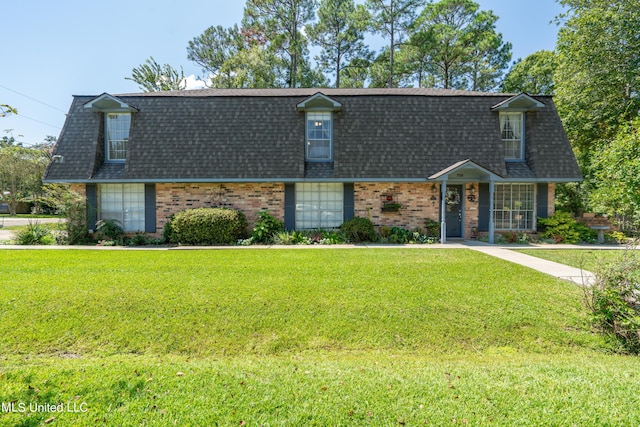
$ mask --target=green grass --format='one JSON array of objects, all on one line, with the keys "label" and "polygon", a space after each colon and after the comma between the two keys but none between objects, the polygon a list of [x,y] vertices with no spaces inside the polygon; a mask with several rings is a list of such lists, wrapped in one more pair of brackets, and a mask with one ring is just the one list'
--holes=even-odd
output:
[{"label": "green grass", "polygon": [[295,250],[231,249],[174,251],[1,251],[0,277],[8,278],[0,289],[0,402],[65,404],[87,412],[0,414],[0,425],[36,426],[55,416],[54,425],[263,425],[463,425],[615,425],[639,423],[637,392],[638,358],[611,355],[605,342],[591,331],[581,300],[583,291],[571,284],[467,250],[421,249],[318,249]]},{"label": "green grass", "polygon": [[524,249],[516,251],[529,255],[556,262],[593,272],[597,269],[598,266],[615,260],[622,256],[624,252],[623,250],[601,250],[579,249],[573,249],[569,250],[561,249],[544,250],[540,249]]}]

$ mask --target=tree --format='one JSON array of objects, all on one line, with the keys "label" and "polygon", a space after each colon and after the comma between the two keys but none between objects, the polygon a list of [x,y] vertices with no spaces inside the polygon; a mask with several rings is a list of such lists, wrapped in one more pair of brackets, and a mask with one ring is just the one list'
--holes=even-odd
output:
[{"label": "tree", "polygon": [[361,5],[356,6],[353,0],[322,0],[318,9],[318,22],[307,26],[307,35],[314,45],[321,47],[321,52],[316,58],[322,71],[335,75],[335,88],[341,87],[341,76],[345,69],[356,63],[358,59],[366,59],[370,57],[370,52],[364,41],[364,33],[367,27],[370,17],[366,9]]},{"label": "tree", "polygon": [[[248,48],[243,36],[237,25],[232,26],[234,27],[226,28],[219,26],[213,26],[208,28],[200,35],[189,42],[187,47],[188,59],[199,65],[216,81],[228,83],[233,78],[235,70],[229,70],[228,66],[223,70],[228,62],[234,58],[242,51]],[[214,87],[225,87],[214,84],[213,84]]]},{"label": "tree", "polygon": [[281,60],[277,62],[284,66],[286,87],[298,87],[316,83],[317,74],[309,72],[307,40],[301,31],[314,17],[315,0],[247,0],[244,11],[243,29],[264,38],[264,48],[275,54]]},{"label": "tree", "polygon": [[366,0],[366,6],[372,15],[371,26],[374,33],[381,34],[388,38],[389,42],[388,47],[388,64],[387,87],[394,87],[395,75],[394,60],[394,56],[397,49],[403,42],[412,22],[415,17],[417,8],[424,4],[424,0]]},{"label": "tree", "polygon": [[4,117],[10,114],[17,114],[17,110],[9,105],[5,104],[0,104],[0,117]]},{"label": "tree", "polygon": [[0,148],[0,199],[8,203],[10,215],[15,215],[18,202],[22,201],[25,197],[37,194],[42,185],[41,179],[49,160],[48,151],[41,149],[25,147],[9,143],[3,144]]},{"label": "tree", "polygon": [[181,67],[179,72],[168,64],[161,65],[157,63],[153,57],[149,57],[143,64],[136,68],[133,68],[131,77],[125,77],[126,80],[130,80],[136,82],[141,90],[145,92],[155,92],[177,90],[184,90],[186,87],[186,82],[183,71]]},{"label": "tree", "polygon": [[640,0],[561,0],[561,4],[569,8],[567,14],[561,17],[562,26],[559,32],[557,45],[558,65],[554,78],[556,89],[555,100],[569,138],[575,148],[584,153],[587,158],[594,152],[607,145],[615,136],[619,127],[627,123],[638,114],[640,106],[640,14]]},{"label": "tree", "polygon": [[596,154],[593,162],[594,176],[594,181],[597,187],[591,194],[591,200],[596,211],[613,215],[620,215],[632,220],[637,228],[640,224],[640,119],[636,118],[631,122],[622,126],[617,135],[609,144]]},{"label": "tree", "polygon": [[511,44],[503,42],[502,35],[495,30],[495,23],[498,18],[492,11],[480,11],[478,4],[471,0],[443,0],[426,6],[414,24],[414,30],[407,47],[413,54],[414,74],[420,86],[441,87],[447,89],[466,89],[484,91],[495,89],[511,58]]},{"label": "tree", "polygon": [[501,91],[514,93],[525,92],[531,94],[549,95],[553,94],[555,89],[553,76],[557,66],[556,54],[552,51],[542,50],[527,56],[524,60],[519,59],[515,62],[505,77],[501,87]]}]

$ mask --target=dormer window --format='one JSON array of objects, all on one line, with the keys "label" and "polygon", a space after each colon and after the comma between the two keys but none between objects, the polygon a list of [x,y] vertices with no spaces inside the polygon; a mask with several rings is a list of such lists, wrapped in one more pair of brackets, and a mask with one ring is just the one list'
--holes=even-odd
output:
[{"label": "dormer window", "polygon": [[138,110],[120,99],[111,95],[105,93],[84,104],[84,108],[92,110],[97,113],[102,113],[104,117],[105,162],[126,162],[127,155],[132,113],[136,113]]},{"label": "dormer window", "polygon": [[129,138],[129,134],[131,122],[131,115],[128,113],[106,113],[105,115],[106,127],[105,125],[106,160],[112,162],[121,162],[126,160],[127,149],[127,145]]},{"label": "dormer window", "polygon": [[306,151],[306,159],[309,161],[330,161],[332,158],[332,112],[308,112],[306,115],[307,130]]},{"label": "dormer window", "polygon": [[342,107],[341,103],[318,92],[314,95],[297,104],[296,108],[300,112],[305,112],[306,121],[305,134],[305,159],[309,162],[329,162],[333,161],[333,117],[334,113],[340,111]]},{"label": "dormer window", "polygon": [[505,160],[523,160],[524,134],[524,126],[523,113],[519,112],[514,113],[500,112],[500,126],[502,142],[503,142]]},{"label": "dormer window", "polygon": [[521,93],[507,99],[492,107],[491,110],[499,113],[501,138],[503,143],[504,153],[504,157],[506,161],[524,161],[525,133],[525,125],[524,120],[525,116],[525,112],[534,112],[545,107],[543,103],[530,96],[525,93]]}]

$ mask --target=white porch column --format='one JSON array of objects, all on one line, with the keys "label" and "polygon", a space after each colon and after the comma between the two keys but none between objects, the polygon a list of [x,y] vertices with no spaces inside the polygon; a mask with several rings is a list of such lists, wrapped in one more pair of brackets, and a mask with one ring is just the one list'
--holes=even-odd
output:
[{"label": "white porch column", "polygon": [[440,235],[441,245],[446,243],[446,200],[447,183],[445,179],[441,183],[441,200],[440,204],[441,214],[441,222]]},{"label": "white porch column", "polygon": [[495,188],[493,179],[490,179],[489,184],[489,225],[488,229],[489,229],[488,241],[490,244],[494,244],[495,225],[494,220],[494,194]]}]

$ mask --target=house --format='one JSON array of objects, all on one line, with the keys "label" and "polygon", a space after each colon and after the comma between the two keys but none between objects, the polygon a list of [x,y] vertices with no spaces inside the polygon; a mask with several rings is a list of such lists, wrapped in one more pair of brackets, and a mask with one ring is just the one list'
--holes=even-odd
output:
[{"label": "house", "polygon": [[70,183],[75,191],[86,197],[89,228],[99,218],[116,218],[128,232],[145,231],[159,237],[169,216],[183,209],[206,206],[228,206],[244,211],[250,224],[262,209],[283,220],[287,229],[334,228],[353,216],[369,217],[377,226],[422,227],[426,218],[442,221],[442,239],[471,237],[474,233],[512,230],[535,231],[537,218],[553,214],[556,183],[581,180],[581,174],[551,97],[418,88],[390,89],[308,89],[213,89],[116,95],[75,96],[44,181]]}]

